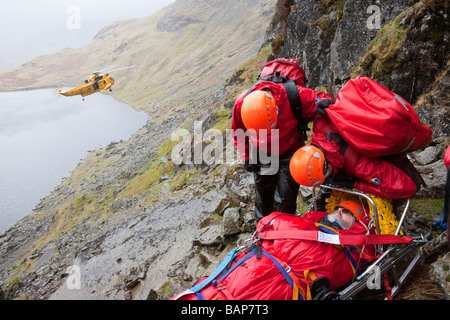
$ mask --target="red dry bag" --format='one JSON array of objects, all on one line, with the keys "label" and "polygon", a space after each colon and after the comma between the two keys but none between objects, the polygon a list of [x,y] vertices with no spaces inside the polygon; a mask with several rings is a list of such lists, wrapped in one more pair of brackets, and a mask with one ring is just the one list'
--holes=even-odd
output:
[{"label": "red dry bag", "polygon": [[326,113],[337,129],[339,134],[355,149],[365,156],[370,157],[379,157],[397,154],[402,154],[418,150],[425,147],[431,142],[432,129],[422,123],[413,107],[404,99],[370,78],[360,76],[351,80],[340,90],[335,103],[326,109]]}]

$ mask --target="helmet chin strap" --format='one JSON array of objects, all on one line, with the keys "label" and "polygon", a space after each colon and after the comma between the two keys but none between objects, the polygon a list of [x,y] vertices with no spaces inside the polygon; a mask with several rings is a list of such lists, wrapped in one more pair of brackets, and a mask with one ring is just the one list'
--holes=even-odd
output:
[{"label": "helmet chin strap", "polygon": [[[314,201],[313,199],[314,210],[317,211],[317,204],[315,200],[316,198],[316,187],[320,187],[318,186],[314,186],[312,190],[313,197]],[[326,179],[332,174],[333,170],[330,166],[327,169],[326,174],[325,172],[324,180]]]},{"label": "helmet chin strap", "polygon": [[332,174],[333,170],[334,169],[330,166],[328,166],[328,167],[325,174],[324,179],[325,180]]}]

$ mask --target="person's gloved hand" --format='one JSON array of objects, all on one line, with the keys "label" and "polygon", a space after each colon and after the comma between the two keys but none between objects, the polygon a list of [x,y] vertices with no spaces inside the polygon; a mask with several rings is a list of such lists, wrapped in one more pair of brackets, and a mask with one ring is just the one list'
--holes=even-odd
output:
[{"label": "person's gloved hand", "polygon": [[328,185],[332,185],[340,187],[349,189],[353,189],[354,187],[355,180],[353,178],[349,177],[341,177],[334,179],[331,177],[327,177],[329,178],[325,179],[324,184]]},{"label": "person's gloved hand", "polygon": [[331,105],[335,104],[335,101],[332,99],[322,99],[324,100],[320,100],[317,105],[317,112],[321,114],[326,114],[326,113],[325,109],[329,107]]},{"label": "person's gloved hand", "polygon": [[447,228],[448,223],[446,215],[445,216],[443,209],[440,216],[440,219],[432,224],[432,227],[435,229],[439,229],[444,231],[448,229]]}]

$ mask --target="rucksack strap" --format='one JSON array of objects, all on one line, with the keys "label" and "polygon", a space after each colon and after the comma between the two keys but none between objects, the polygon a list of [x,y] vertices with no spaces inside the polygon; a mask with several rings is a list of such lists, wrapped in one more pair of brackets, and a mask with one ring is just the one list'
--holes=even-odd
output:
[{"label": "rucksack strap", "polygon": [[317,278],[314,272],[310,270],[304,270],[304,277],[306,284],[306,300],[312,300],[311,288],[309,283],[309,279],[313,280],[312,281],[312,282],[317,279]]},{"label": "rucksack strap", "polygon": [[[349,249],[353,250],[359,253],[361,253],[360,249],[354,245],[338,245],[343,251],[347,257],[354,273],[354,274],[358,275],[362,272],[361,271],[358,267],[358,262],[357,264],[349,250]],[[334,234],[338,234],[338,232],[337,232],[331,228],[324,225],[316,224],[316,227],[323,231],[327,233]]]},{"label": "rucksack strap", "polygon": [[307,123],[304,118],[302,114],[301,105],[301,101],[299,95],[298,89],[295,81],[289,79],[283,83],[287,93],[291,108],[292,112],[298,123],[298,130],[301,135],[303,142],[307,140],[306,132],[310,130],[307,125]]},{"label": "rucksack strap", "polygon": [[234,265],[217,279],[212,281],[212,285],[216,287],[220,290],[226,295],[227,299],[231,299],[232,295],[227,291],[225,286],[222,285],[222,280],[226,278],[234,269],[242,265],[244,261],[245,261],[254,256],[255,256],[259,259],[262,257],[258,256],[261,254],[265,256],[270,259],[284,277],[290,286],[293,290],[293,300],[303,299],[299,281],[288,265],[260,247],[256,245],[253,250],[234,264]]},{"label": "rucksack strap", "polygon": [[282,261],[278,258],[266,251],[262,249],[262,254],[269,258],[272,262],[277,268],[291,287],[293,291],[292,300],[303,300],[304,293],[302,291],[300,282],[298,278],[292,270],[290,266],[286,263]]}]

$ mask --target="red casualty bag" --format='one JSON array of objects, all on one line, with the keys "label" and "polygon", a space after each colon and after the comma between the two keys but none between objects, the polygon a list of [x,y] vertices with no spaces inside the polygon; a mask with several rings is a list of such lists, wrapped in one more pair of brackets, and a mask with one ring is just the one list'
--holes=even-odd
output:
[{"label": "red casualty bag", "polygon": [[359,76],[345,84],[338,94],[335,104],[325,109],[327,115],[336,127],[339,134],[355,149],[363,155],[369,157],[380,157],[390,155],[407,153],[426,147],[431,141],[432,130],[421,122],[413,107],[401,97],[370,78]]},{"label": "red casualty bag", "polygon": [[[326,213],[315,213],[307,214],[306,218],[278,212],[274,212],[259,221],[256,230],[261,237],[258,243],[244,251],[233,249],[209,277],[202,278],[193,287],[174,296],[171,300],[307,300],[311,299],[310,287],[314,280],[321,277],[328,277],[330,289],[334,290],[349,282],[359,271],[362,264],[361,253],[361,246],[338,245],[335,238],[331,243],[319,239],[313,235],[321,234],[326,237],[339,237],[335,230],[314,222]],[[362,226],[355,226],[355,231],[349,230],[348,233],[365,234],[367,230]],[[298,230],[302,230],[307,233],[297,236]],[[270,240],[264,241],[265,237],[269,236]],[[315,219],[308,219],[309,215]],[[365,250],[370,250],[368,245]],[[291,237],[292,232],[296,234]]]}]

